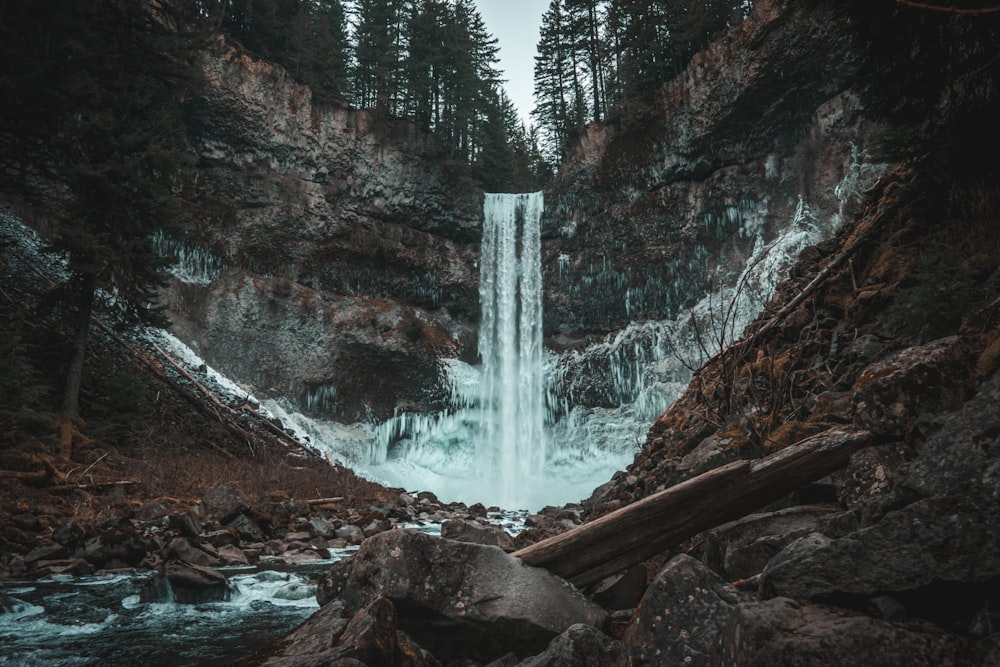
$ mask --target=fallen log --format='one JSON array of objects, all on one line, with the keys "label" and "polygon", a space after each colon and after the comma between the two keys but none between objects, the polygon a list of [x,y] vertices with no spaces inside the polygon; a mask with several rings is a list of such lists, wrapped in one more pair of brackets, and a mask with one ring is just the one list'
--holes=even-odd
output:
[{"label": "fallen log", "polygon": [[567,532],[541,541],[511,554],[528,564],[545,568],[579,586],[591,584],[649,558],[703,531],[741,517],[844,466],[852,453],[871,442],[872,433],[834,428],[805,439],[769,456],[753,461],[737,461],[704,473]]}]

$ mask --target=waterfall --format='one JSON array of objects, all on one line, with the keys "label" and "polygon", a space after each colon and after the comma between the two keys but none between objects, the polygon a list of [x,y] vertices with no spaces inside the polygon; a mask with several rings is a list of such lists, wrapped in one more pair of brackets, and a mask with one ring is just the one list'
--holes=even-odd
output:
[{"label": "waterfall", "polygon": [[544,367],[542,349],[542,290],[540,236],[540,219],[545,204],[541,192],[528,194],[487,194],[485,199],[483,236],[480,266],[480,309],[479,351],[482,362],[480,385],[480,425],[476,448],[476,472],[482,483],[493,487],[499,503],[513,506],[521,498],[519,487],[539,482],[545,461]]}]

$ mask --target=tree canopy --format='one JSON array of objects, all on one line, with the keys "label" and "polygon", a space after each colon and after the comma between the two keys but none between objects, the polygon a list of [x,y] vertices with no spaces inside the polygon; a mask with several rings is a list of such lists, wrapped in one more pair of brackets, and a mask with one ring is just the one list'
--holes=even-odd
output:
[{"label": "tree canopy", "polygon": [[751,7],[751,0],[702,0],[693,3],[674,0],[550,0],[540,31],[534,77],[536,106],[531,115],[539,125],[543,152],[550,161],[557,162],[568,137],[574,129],[587,122],[601,120],[621,101],[647,98],[663,83],[684,69],[694,53],[704,48],[714,35],[743,20]]}]

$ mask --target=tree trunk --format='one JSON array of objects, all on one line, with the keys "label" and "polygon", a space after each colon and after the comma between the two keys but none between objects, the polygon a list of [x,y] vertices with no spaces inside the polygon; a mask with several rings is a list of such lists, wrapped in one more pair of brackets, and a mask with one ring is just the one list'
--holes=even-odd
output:
[{"label": "tree trunk", "polygon": [[513,553],[527,564],[545,568],[579,586],[591,584],[649,558],[703,531],[743,516],[842,467],[853,453],[871,441],[871,432],[831,429],[799,442],[765,458],[753,461],[737,461],[707,472],[564,533],[547,539]]},{"label": "tree trunk", "polygon": [[67,370],[60,425],[60,455],[68,460],[72,453],[72,441],[75,422],[79,415],[79,398],[86,348],[95,293],[95,283],[92,276],[84,276],[81,281],[77,300],[78,308],[77,319],[73,339],[73,354]]}]

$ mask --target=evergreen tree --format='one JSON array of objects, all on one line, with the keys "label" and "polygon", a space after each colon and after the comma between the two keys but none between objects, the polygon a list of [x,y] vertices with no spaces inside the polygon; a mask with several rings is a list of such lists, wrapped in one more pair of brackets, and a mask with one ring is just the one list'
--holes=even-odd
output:
[{"label": "evergreen tree", "polygon": [[[64,454],[68,456],[72,421],[78,416],[79,392],[90,319],[100,289],[107,297],[106,302],[124,321],[163,321],[153,304],[164,262],[150,243],[153,232],[170,225],[181,212],[178,195],[185,144],[180,100],[198,87],[197,69],[192,66],[202,35],[190,29],[189,6],[163,2],[155,6],[136,0],[56,0],[42,13],[31,0],[7,0],[2,9],[0,52],[5,68],[0,84],[10,94],[4,107],[0,143],[15,156],[16,168],[4,171],[2,188],[19,197],[29,197],[44,207],[51,246],[65,256],[71,279],[58,291],[62,301],[76,318],[62,401]],[[10,118],[32,119],[8,124]]]},{"label": "evergreen tree", "polygon": [[355,104],[362,108],[375,108],[390,113],[395,113],[401,96],[400,85],[402,81],[403,46],[405,3],[400,0],[358,0],[355,7],[356,17],[353,80]]}]

